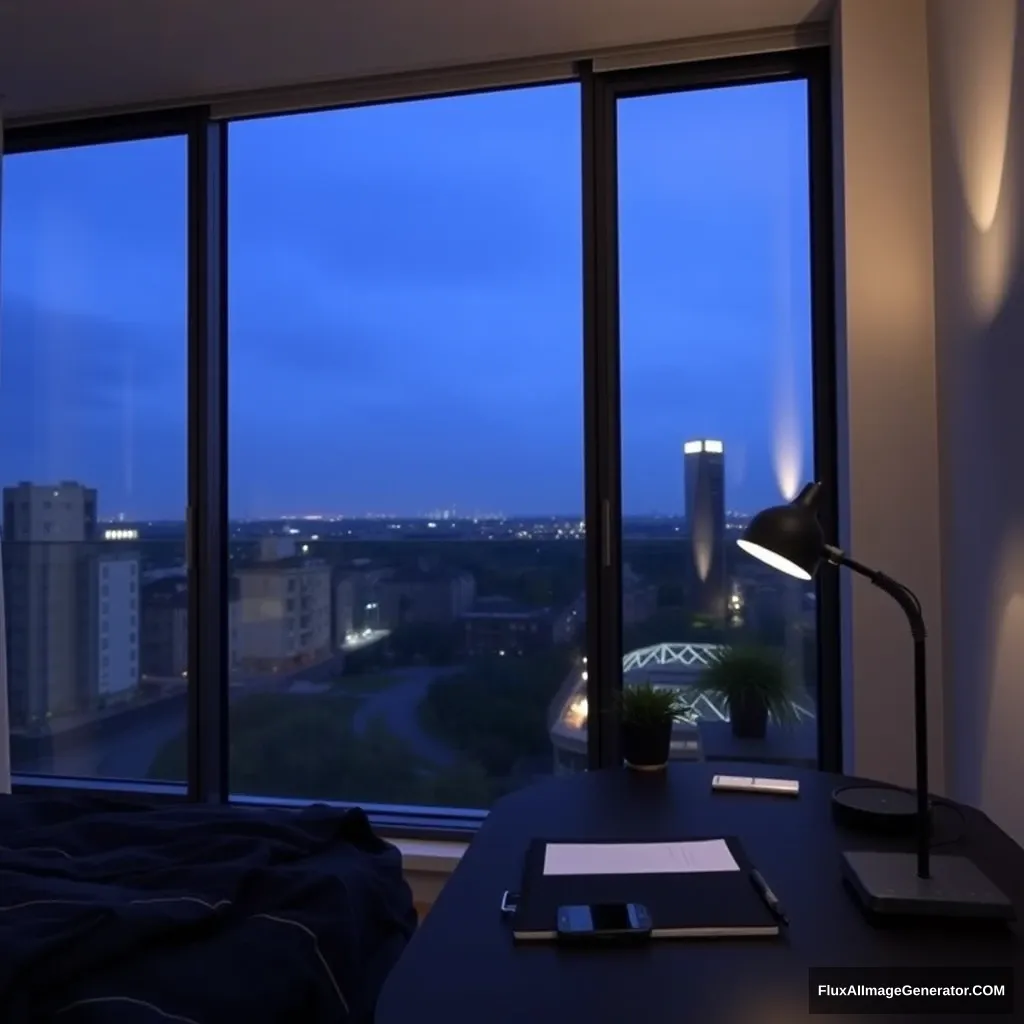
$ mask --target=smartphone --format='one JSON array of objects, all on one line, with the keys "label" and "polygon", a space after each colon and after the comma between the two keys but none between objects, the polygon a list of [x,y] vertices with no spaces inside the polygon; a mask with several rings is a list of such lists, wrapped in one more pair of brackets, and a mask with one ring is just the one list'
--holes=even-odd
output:
[{"label": "smartphone", "polygon": [[599,904],[561,906],[557,914],[558,935],[561,940],[580,942],[612,940],[639,940],[649,937],[651,932],[651,920],[647,907],[634,903],[604,903]]}]

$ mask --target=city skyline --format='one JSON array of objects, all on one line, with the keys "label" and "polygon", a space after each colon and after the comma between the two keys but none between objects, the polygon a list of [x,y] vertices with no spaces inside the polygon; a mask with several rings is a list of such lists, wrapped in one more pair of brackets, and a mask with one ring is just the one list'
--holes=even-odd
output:
[{"label": "city skyline", "polygon": [[[422,521],[451,522],[537,520],[582,522],[583,513],[576,511],[538,511],[462,510],[453,505],[436,509],[405,512],[378,510],[346,511],[295,511],[260,517],[237,516],[229,515],[229,523],[271,523],[369,521]],[[44,489],[71,485],[96,491],[98,509],[97,522],[107,527],[120,525],[137,526],[142,524],[161,525],[184,525],[185,517],[132,517],[121,511],[104,509],[100,501],[102,494],[87,480],[20,480],[0,484],[5,492],[25,485]],[[683,510],[673,511],[623,512],[623,520],[668,519],[687,519]],[[725,518],[749,517],[760,509],[736,509],[726,507]]]},{"label": "city skyline", "polygon": [[[244,122],[230,128],[231,519],[254,521],[313,515],[418,517],[440,507],[503,510],[507,517],[582,514],[583,486],[579,92],[574,84]],[[780,499],[812,464],[805,83],[787,82],[627,100],[619,109],[623,496],[627,516],[682,514],[682,441],[692,437],[721,437],[726,444],[726,507],[750,512]],[[0,430],[23,441],[0,452],[3,482],[78,480],[100,491],[100,515],[140,521],[183,519],[186,471],[186,208],[184,139],[172,138],[6,157],[4,167],[0,371]]]}]

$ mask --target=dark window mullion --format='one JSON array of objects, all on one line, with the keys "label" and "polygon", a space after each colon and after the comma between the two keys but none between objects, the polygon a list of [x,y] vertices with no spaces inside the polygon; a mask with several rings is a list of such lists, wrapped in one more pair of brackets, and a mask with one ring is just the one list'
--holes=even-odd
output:
[{"label": "dark window mullion", "polygon": [[[838,383],[835,338],[835,264],[834,259],[831,85],[828,52],[823,50],[808,55],[808,142],[809,156],[812,334],[814,463],[816,480],[823,482],[821,516],[826,537],[839,538],[838,485],[838,442],[837,419]],[[839,573],[820,573],[817,580],[818,730],[818,768],[827,771],[842,772],[842,733],[841,632]]]},{"label": "dark window mullion", "polygon": [[619,706],[617,698],[621,687],[622,646],[621,613],[621,489],[619,420],[620,398],[619,379],[617,181],[614,96],[589,66],[581,68],[583,168],[584,348],[586,503],[588,699],[588,763],[591,768],[613,767],[619,763]]},{"label": "dark window mullion", "polygon": [[198,114],[189,134],[189,374],[188,507],[187,536],[189,600],[188,792],[191,799],[204,802],[225,802],[228,798],[228,646],[227,404],[226,224],[226,126]]}]

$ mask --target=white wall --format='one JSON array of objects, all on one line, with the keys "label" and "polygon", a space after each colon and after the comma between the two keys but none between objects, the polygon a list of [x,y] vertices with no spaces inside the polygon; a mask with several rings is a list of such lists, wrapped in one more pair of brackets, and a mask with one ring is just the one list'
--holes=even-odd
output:
[{"label": "white wall", "polygon": [[98,585],[100,590],[97,600],[99,605],[98,624],[98,691],[101,697],[116,698],[129,694],[137,688],[139,680],[139,562],[133,559],[113,558],[100,560]]},{"label": "white wall", "polygon": [[1020,246],[1024,225],[1024,40],[1022,0],[931,0],[929,5],[932,102],[937,346],[942,440],[947,726],[950,789],[957,798],[981,807],[1020,842],[1024,842],[1024,532],[1024,282]]},{"label": "white wall", "polygon": [[[931,632],[930,721],[933,789],[943,790],[942,628],[939,535],[939,479],[935,369],[931,185],[926,0],[841,0],[833,24],[837,157],[838,337],[840,368],[840,496],[845,515],[840,542],[860,561],[882,569],[916,591],[923,604]],[[846,771],[906,785],[913,782],[912,648],[906,620],[894,602],[864,581],[844,574]]]}]

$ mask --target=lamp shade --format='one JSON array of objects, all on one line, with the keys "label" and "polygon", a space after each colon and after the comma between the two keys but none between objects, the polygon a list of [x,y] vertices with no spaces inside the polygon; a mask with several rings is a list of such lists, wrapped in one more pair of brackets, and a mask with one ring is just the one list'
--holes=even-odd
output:
[{"label": "lamp shade", "polygon": [[812,483],[805,486],[798,496],[790,504],[768,508],[758,513],[751,521],[738,543],[743,550],[775,569],[800,579],[809,580],[813,577],[825,551],[824,535],[816,514],[816,508],[820,485]]}]

